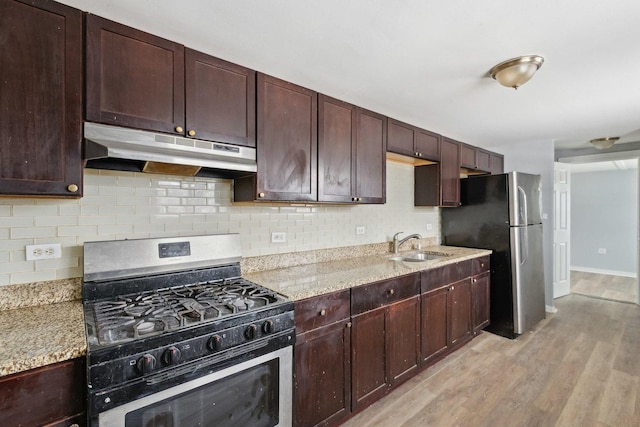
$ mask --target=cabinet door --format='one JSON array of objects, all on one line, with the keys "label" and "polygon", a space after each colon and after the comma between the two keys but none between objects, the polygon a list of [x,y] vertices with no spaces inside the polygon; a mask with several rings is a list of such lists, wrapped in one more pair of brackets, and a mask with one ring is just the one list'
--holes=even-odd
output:
[{"label": "cabinet door", "polygon": [[416,129],[415,138],[415,148],[418,153],[418,157],[436,161],[440,160],[440,135],[421,129]]},{"label": "cabinet door", "polygon": [[86,19],[86,114],[89,121],[177,134],[184,134],[184,47],[168,40],[89,14]]},{"label": "cabinet door", "polygon": [[187,135],[201,139],[212,141],[255,147],[256,111],[255,97],[256,77],[254,71],[190,49],[186,48],[185,53],[186,118],[186,129]]},{"label": "cabinet door", "polygon": [[318,200],[329,202],[353,202],[353,191],[355,185],[353,181],[355,176],[356,107],[352,105],[320,94],[319,98],[318,119]]},{"label": "cabinet door", "polygon": [[295,426],[299,427],[308,426],[313,426],[337,420],[346,416],[350,411],[351,402],[350,389],[350,330],[346,322],[339,322],[297,335],[294,353],[295,368],[294,379],[294,412]]},{"label": "cabinet door", "polygon": [[460,143],[443,137],[441,142],[440,183],[440,192],[441,190],[440,201],[442,206],[454,207],[459,205],[460,201],[460,182],[459,184],[460,177],[459,173],[460,165]]},{"label": "cabinet door", "polygon": [[414,375],[418,368],[420,360],[420,346],[419,342],[420,330],[420,296],[415,296],[413,298],[392,304],[388,308],[387,326],[385,332],[387,337],[388,361],[388,378],[392,385],[394,385]]},{"label": "cabinet door", "polygon": [[386,149],[387,121],[386,117],[379,114],[358,108],[357,113],[356,158],[356,188],[354,192],[358,202],[369,203],[385,203],[386,197]]},{"label": "cabinet door", "polygon": [[257,166],[257,198],[261,200],[317,201],[317,93],[302,87],[259,73],[257,93],[258,103]]},{"label": "cabinet door", "polygon": [[472,306],[472,322],[474,333],[475,335],[482,329],[489,325],[490,319],[490,271],[476,276],[473,276],[471,280]]},{"label": "cabinet door", "polygon": [[490,156],[490,170],[491,174],[500,174],[504,173],[504,157],[501,155],[492,153]]},{"label": "cabinet door", "polygon": [[79,10],[54,2],[41,0],[31,1],[0,1],[0,158],[0,194],[12,195],[63,196],[82,196],[82,161],[81,157],[82,119],[82,14]]},{"label": "cabinet door", "polygon": [[72,425],[70,418],[77,419],[85,411],[86,375],[84,358],[79,358],[7,376],[0,378],[0,414],[5,426],[27,426],[62,425],[63,419],[69,422],[63,425]]},{"label": "cabinet door", "polygon": [[468,277],[467,279],[451,284],[448,291],[449,301],[449,342],[452,347],[470,338],[472,330],[471,317],[471,281]]},{"label": "cabinet door", "polygon": [[491,171],[490,164],[490,153],[486,151],[478,149],[476,151],[476,169],[480,170],[481,171],[489,172]]},{"label": "cabinet door", "polygon": [[385,365],[385,355],[386,351],[385,340],[385,319],[386,308],[375,309],[352,318],[353,325],[352,332],[352,407],[354,411],[372,403],[385,393],[388,386]]},{"label": "cabinet door", "polygon": [[415,128],[412,126],[392,119],[388,119],[388,132],[387,151],[398,153],[414,157],[417,153],[414,143],[415,137]]},{"label": "cabinet door", "polygon": [[421,355],[423,363],[426,364],[437,358],[448,350],[448,335],[447,331],[448,315],[448,288],[441,288],[423,294],[421,297],[422,315],[421,334]]},{"label": "cabinet door", "polygon": [[460,166],[466,168],[474,169],[477,167],[476,152],[475,147],[470,146],[466,144],[460,144]]}]

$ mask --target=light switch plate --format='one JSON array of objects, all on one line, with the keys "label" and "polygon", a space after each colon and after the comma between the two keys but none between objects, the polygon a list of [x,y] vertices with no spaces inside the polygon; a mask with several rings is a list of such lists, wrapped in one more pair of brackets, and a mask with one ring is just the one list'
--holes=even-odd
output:
[{"label": "light switch plate", "polygon": [[356,235],[364,235],[365,233],[365,226],[357,226],[356,229]]}]

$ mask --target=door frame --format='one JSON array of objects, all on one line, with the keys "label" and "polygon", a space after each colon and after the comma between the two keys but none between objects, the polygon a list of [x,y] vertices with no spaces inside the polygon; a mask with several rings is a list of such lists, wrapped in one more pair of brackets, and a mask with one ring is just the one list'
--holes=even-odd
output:
[{"label": "door frame", "polygon": [[[610,161],[621,160],[635,160],[638,164],[638,180],[636,189],[638,196],[638,216],[637,220],[636,255],[637,259],[636,270],[636,285],[638,290],[635,304],[640,306],[640,151],[623,151],[619,152],[616,152],[565,157],[556,159],[556,162],[572,164],[573,163],[590,163]],[[555,232],[554,234],[554,242],[555,240]]]}]

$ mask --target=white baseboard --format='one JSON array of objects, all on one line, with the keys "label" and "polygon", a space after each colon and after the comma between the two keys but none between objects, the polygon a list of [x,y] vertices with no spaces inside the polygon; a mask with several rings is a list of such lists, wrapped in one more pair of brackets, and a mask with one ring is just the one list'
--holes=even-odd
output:
[{"label": "white baseboard", "polygon": [[554,306],[545,305],[545,311],[552,314],[557,312],[557,308]]},{"label": "white baseboard", "polygon": [[571,266],[570,269],[572,270],[591,273],[600,274],[620,276],[626,277],[637,278],[637,272],[629,272],[610,270],[598,269],[586,267]]}]

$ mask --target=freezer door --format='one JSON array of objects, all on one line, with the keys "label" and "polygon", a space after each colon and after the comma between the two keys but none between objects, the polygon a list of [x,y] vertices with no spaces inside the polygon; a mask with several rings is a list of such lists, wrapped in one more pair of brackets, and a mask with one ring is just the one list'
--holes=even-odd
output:
[{"label": "freezer door", "polygon": [[512,252],[512,276],[514,319],[514,333],[519,334],[529,330],[545,317],[545,298],[544,275],[542,245],[542,224],[524,227],[511,227],[510,235]]},{"label": "freezer door", "polygon": [[509,193],[509,222],[511,226],[521,226],[541,223],[541,185],[540,176],[518,172],[510,172],[508,175],[509,185],[508,183]]}]

